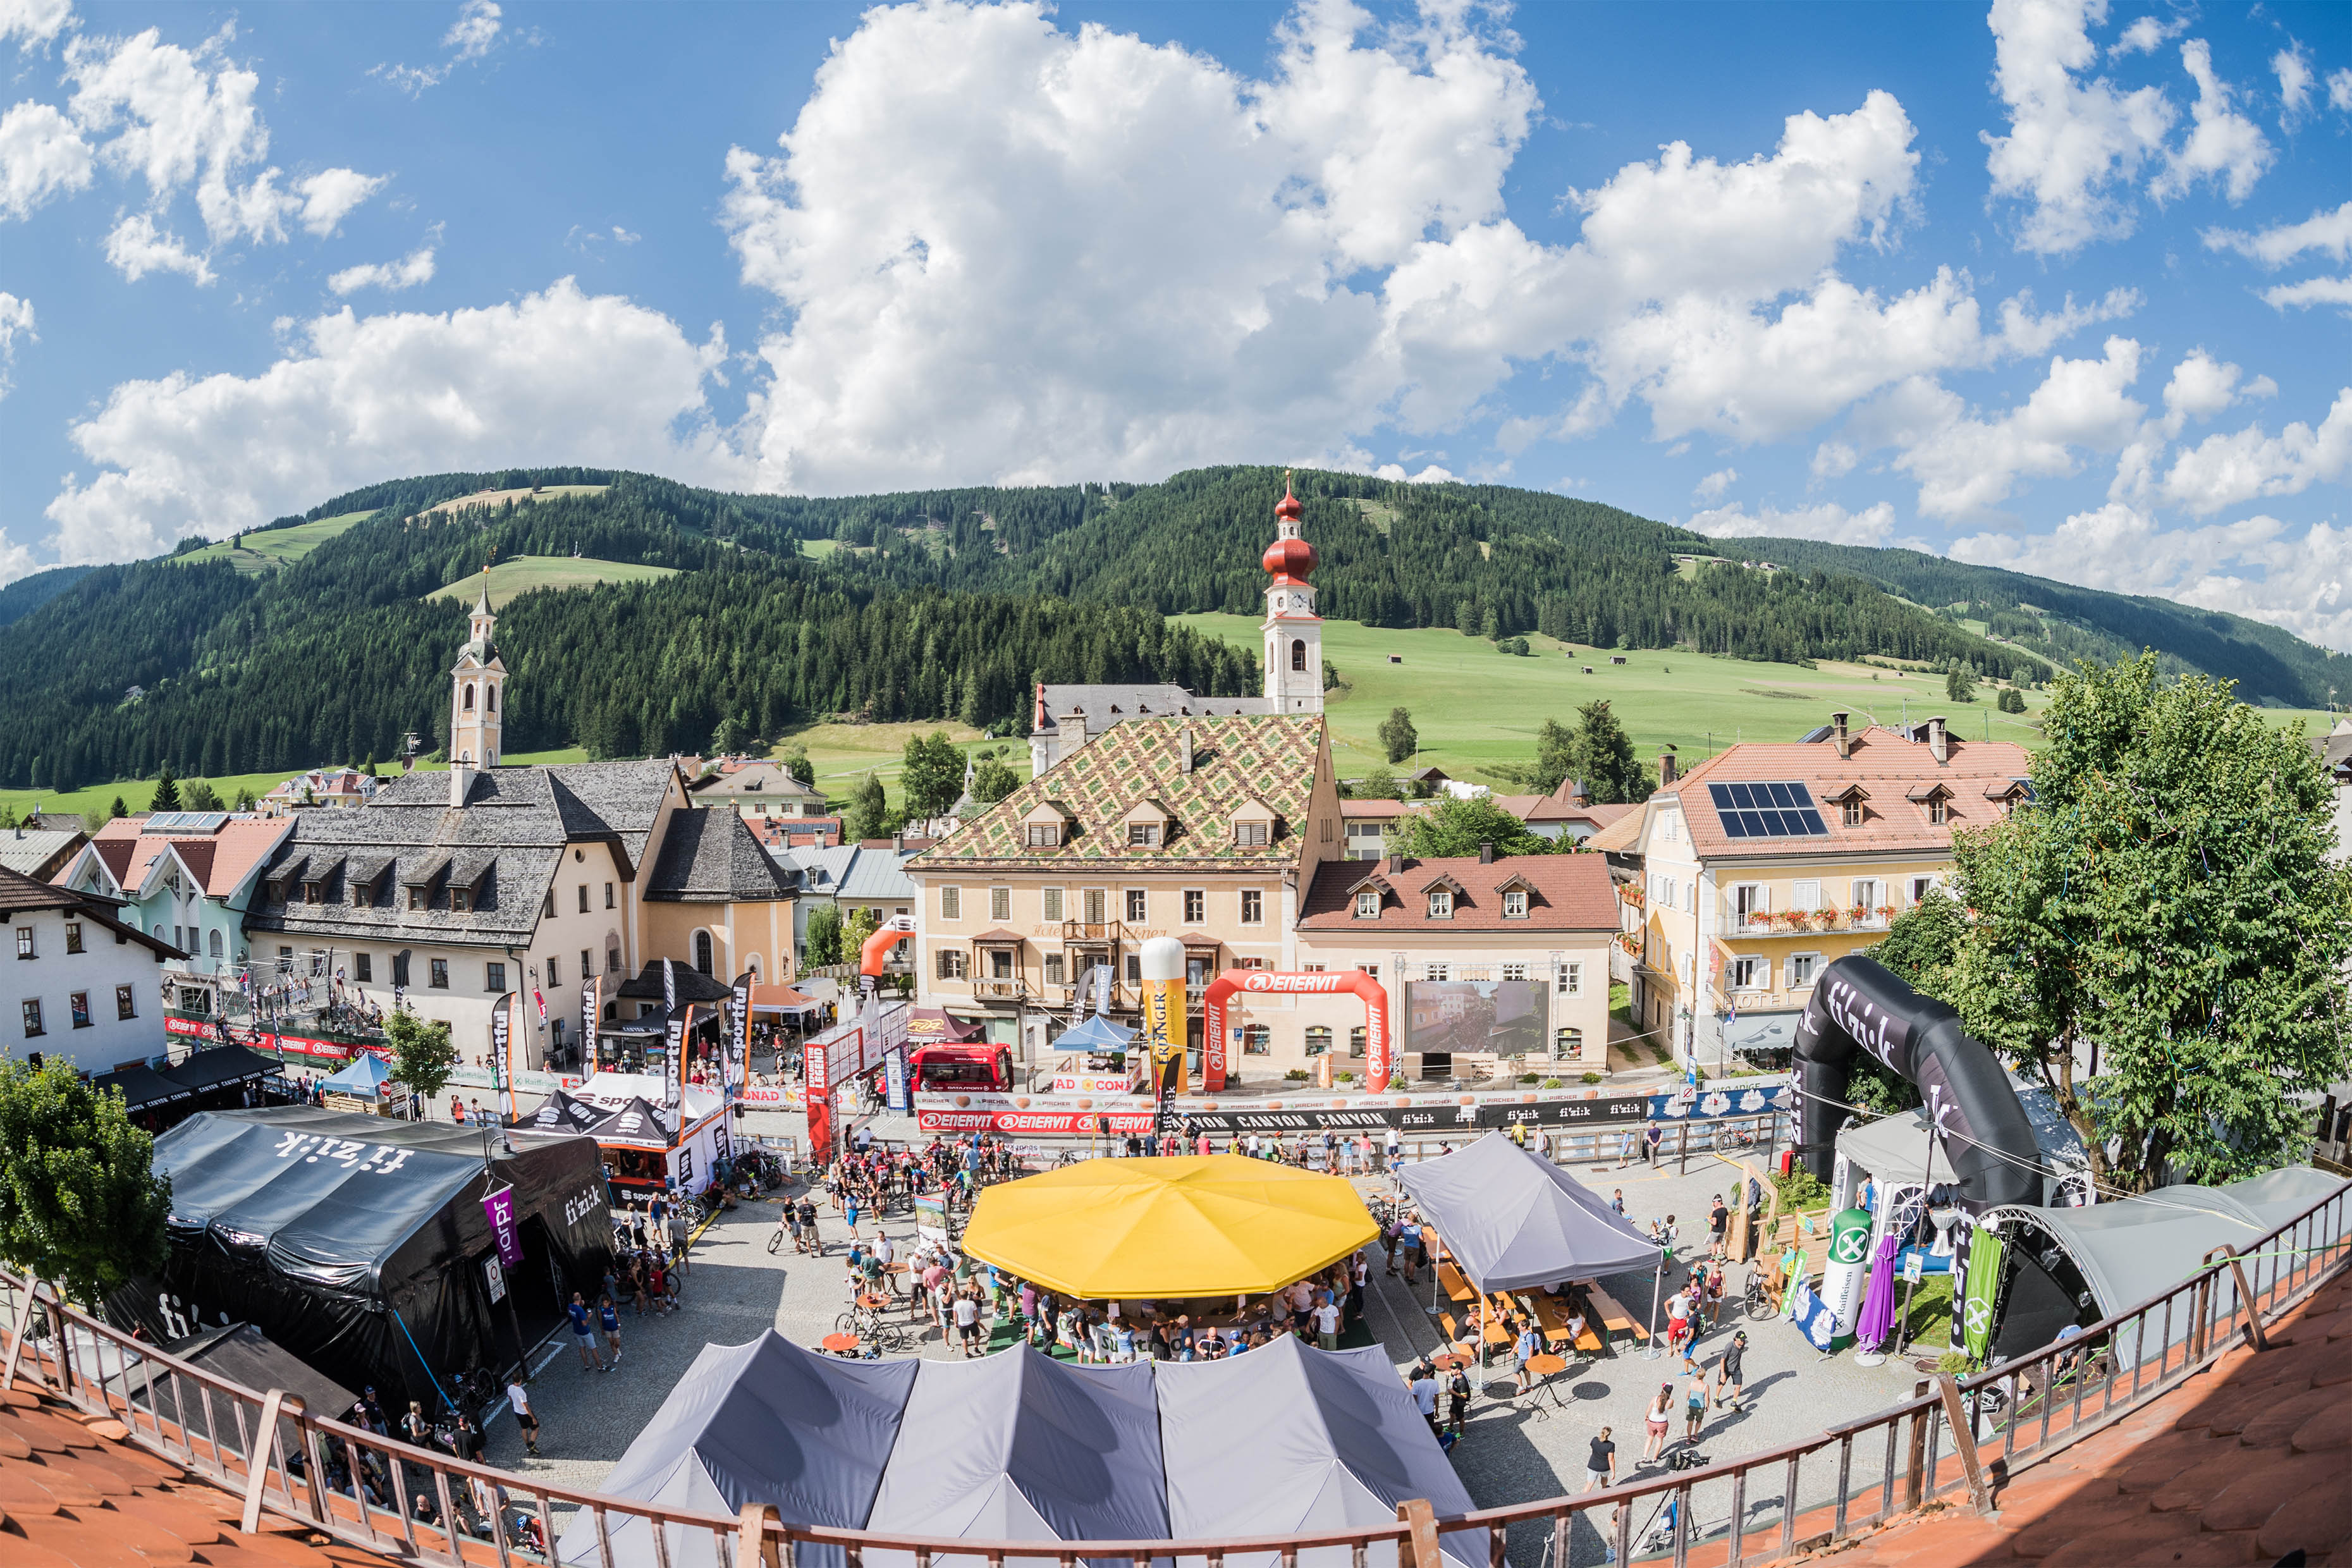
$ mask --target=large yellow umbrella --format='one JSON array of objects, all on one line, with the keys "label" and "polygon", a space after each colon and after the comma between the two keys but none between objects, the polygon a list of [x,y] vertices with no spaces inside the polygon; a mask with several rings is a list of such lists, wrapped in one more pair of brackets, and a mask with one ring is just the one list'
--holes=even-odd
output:
[{"label": "large yellow umbrella", "polygon": [[1231,1154],[1093,1160],[984,1189],[961,1240],[966,1252],[1050,1291],[1087,1299],[1178,1299],[1272,1291],[1327,1267],[1376,1238],[1379,1229],[1348,1181]]}]

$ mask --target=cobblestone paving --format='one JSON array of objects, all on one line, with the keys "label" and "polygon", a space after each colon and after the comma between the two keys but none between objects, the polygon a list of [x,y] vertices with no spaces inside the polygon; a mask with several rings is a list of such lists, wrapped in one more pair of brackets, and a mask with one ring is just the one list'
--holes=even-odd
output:
[{"label": "cobblestone paving", "polygon": [[[513,1421],[501,1411],[490,1420],[488,1459],[572,1486],[595,1488],[708,1343],[740,1344],[771,1327],[799,1343],[814,1345],[846,1304],[841,1258],[847,1231],[828,1204],[822,1206],[825,1257],[767,1251],[779,1210],[769,1202],[747,1205],[717,1219],[694,1245],[682,1310],[668,1317],[624,1315],[623,1358],[612,1372],[584,1370],[564,1333],[536,1352],[533,1397],[542,1426],[541,1458],[527,1458]],[[1575,1364],[1558,1381],[1566,1410],[1509,1400],[1507,1373],[1475,1401],[1453,1460],[1475,1500],[1486,1507],[1574,1491],[1582,1486],[1589,1442],[1601,1426],[1612,1426],[1622,1479],[1662,1473],[1637,1464],[1643,1444],[1642,1407],[1677,1364],[1630,1350]],[[1901,1362],[1868,1370],[1846,1356],[1822,1359],[1784,1322],[1744,1322],[1733,1304],[1719,1329],[1698,1342],[1703,1362],[1718,1354],[1737,1327],[1748,1329],[1748,1410],[1710,1413],[1699,1447],[1712,1460],[1788,1443],[1907,1398],[1917,1374]],[[1673,1213],[1684,1237],[1704,1239],[1706,1200],[1736,1179],[1729,1165],[1693,1159],[1689,1173],[1577,1166],[1576,1176],[1602,1194],[1620,1186],[1636,1223]],[[1375,1333],[1401,1368],[1438,1345],[1426,1273],[1417,1292],[1375,1268],[1368,1309]],[[1604,1286],[1637,1316],[1650,1312],[1653,1274],[1610,1278]],[[1541,1560],[1544,1525],[1514,1530],[1509,1559],[1524,1566]],[[1571,1564],[1601,1562],[1600,1537],[1580,1519],[1571,1536]],[[1751,1527],[1775,1505],[1776,1486],[1751,1487]],[[894,1214],[886,1226],[903,1251],[911,1239],[911,1220]],[[932,1356],[954,1353],[924,1324],[919,1351]],[[1876,1458],[1856,1453],[1856,1476],[1875,1475]],[[1385,1178],[1358,1178],[1367,1194],[1388,1191]],[[1708,1498],[1694,1511],[1707,1523]],[[1678,1388],[1675,1436],[1682,1432]]]}]

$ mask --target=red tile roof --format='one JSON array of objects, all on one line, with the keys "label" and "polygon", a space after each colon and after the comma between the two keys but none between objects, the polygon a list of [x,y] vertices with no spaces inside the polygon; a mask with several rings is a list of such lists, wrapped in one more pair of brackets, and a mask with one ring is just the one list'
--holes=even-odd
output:
[{"label": "red tile roof", "polygon": [[[2029,773],[2029,753],[2016,743],[1948,740],[1946,762],[1937,763],[1929,745],[1906,740],[1900,731],[1872,726],[1855,733],[1845,759],[1832,742],[1740,743],[1699,764],[1659,795],[1680,798],[1695,850],[1704,858],[1833,853],[1837,851],[1947,850],[1955,828],[1984,826],[2002,816],[2000,804],[1986,797],[1986,784],[2021,780]],[[1802,782],[1809,786],[1828,829],[1827,837],[1733,838],[1723,830],[1706,785],[1735,782]],[[1940,782],[1949,789],[1948,825],[1936,826],[1909,797],[1912,791]],[[1853,784],[1866,794],[1863,825],[1848,828],[1830,798]]]},{"label": "red tile roof", "polygon": [[[1482,864],[1476,858],[1402,858],[1402,870],[1391,871],[1390,859],[1322,862],[1302,904],[1298,928],[1305,931],[1395,930],[1511,931],[1618,929],[1618,908],[1604,857],[1577,854],[1510,857]],[[1353,889],[1372,878],[1383,892],[1378,921],[1360,921],[1354,916]],[[1451,920],[1429,917],[1426,892],[1431,886],[1449,878],[1457,888]],[[1525,881],[1528,893],[1528,914],[1524,920],[1503,917],[1503,888],[1515,880]]]},{"label": "red tile roof", "polygon": [[291,830],[291,821],[284,818],[234,818],[210,832],[153,834],[144,831],[145,816],[110,819],[92,838],[92,846],[120,886],[133,896],[148,877],[155,860],[170,847],[175,851],[205,893],[216,897],[227,897]]}]

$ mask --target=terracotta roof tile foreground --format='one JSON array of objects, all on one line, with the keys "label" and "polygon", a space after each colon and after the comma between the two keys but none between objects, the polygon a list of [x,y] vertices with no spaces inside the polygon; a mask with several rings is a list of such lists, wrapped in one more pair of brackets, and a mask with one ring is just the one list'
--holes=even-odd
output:
[{"label": "terracotta roof tile foreground", "polygon": [[0,1563],[10,1568],[175,1568],[182,1564],[205,1564],[212,1568],[367,1568],[391,1562],[266,1515],[259,1534],[239,1531],[239,1500],[122,1439],[125,1430],[119,1422],[83,1415],[20,1387],[0,1394]]},{"label": "terracotta roof tile foreground", "polygon": [[[1980,1519],[1964,1506],[1904,1521],[1820,1558],[1842,1568],[1970,1568],[2032,1562],[2049,1568],[2193,1568],[2223,1563],[2272,1564],[2299,1550],[2306,1568],[2352,1566],[2352,1274],[2341,1274],[2270,1331],[2268,1351],[2234,1350],[2208,1372],[2116,1425],[2027,1469],[1994,1493],[1997,1519]],[[1717,1546],[1691,1555],[1695,1568],[1723,1561]]]}]

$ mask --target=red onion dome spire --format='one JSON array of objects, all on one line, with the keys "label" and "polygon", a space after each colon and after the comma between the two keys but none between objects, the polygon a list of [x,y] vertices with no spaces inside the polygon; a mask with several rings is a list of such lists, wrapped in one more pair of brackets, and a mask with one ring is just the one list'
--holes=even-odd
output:
[{"label": "red onion dome spire", "polygon": [[1312,545],[1297,533],[1304,509],[1294,494],[1286,473],[1285,497],[1276,509],[1279,535],[1262,557],[1262,565],[1278,583],[1303,585],[1319,561]]}]

